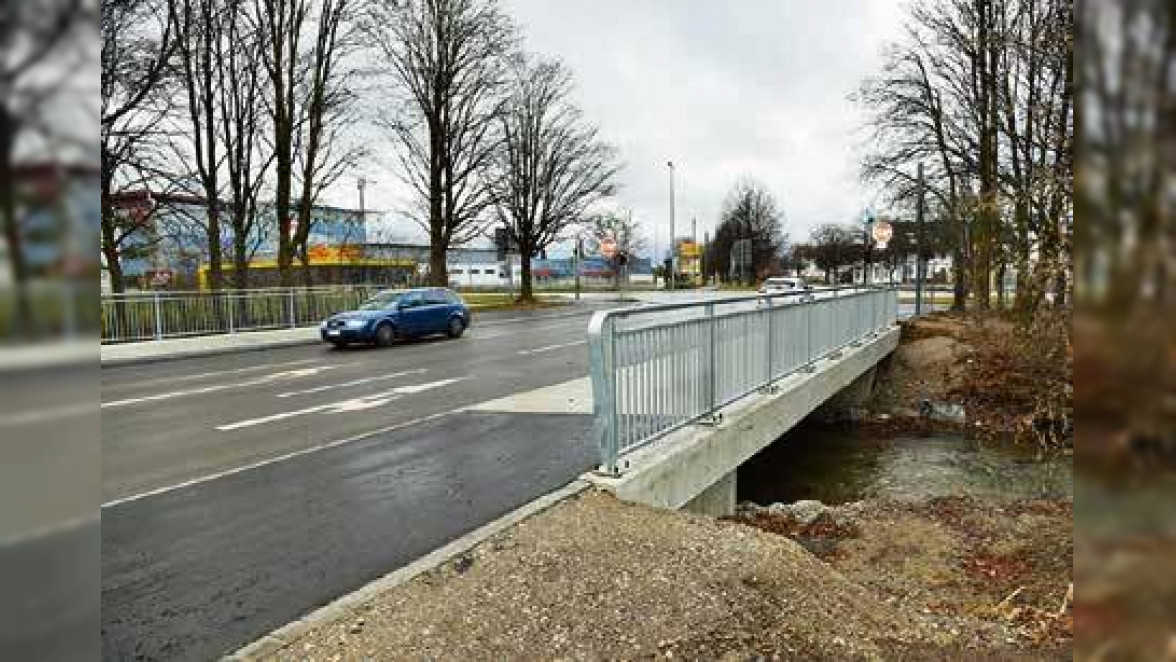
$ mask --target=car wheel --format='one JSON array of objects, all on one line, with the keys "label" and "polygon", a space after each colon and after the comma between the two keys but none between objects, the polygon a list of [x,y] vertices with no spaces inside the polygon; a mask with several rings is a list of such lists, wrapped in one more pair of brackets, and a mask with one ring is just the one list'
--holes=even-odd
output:
[{"label": "car wheel", "polygon": [[462,319],[457,317],[455,317],[450,320],[447,332],[449,337],[455,339],[461,337],[465,329],[465,325]]},{"label": "car wheel", "polygon": [[389,347],[395,339],[396,335],[395,330],[391,324],[387,323],[380,323],[375,330],[375,343],[377,347]]},{"label": "car wheel", "polygon": [[348,344],[346,341],[339,340],[337,341],[332,341],[332,345],[337,349],[345,349]]}]

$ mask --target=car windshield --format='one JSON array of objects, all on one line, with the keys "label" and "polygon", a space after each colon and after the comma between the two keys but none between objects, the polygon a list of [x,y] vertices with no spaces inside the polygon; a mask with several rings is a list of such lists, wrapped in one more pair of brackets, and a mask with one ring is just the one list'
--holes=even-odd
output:
[{"label": "car windshield", "polygon": [[394,292],[382,292],[375,295],[359,306],[359,310],[369,311],[386,309],[395,305],[404,293]]}]

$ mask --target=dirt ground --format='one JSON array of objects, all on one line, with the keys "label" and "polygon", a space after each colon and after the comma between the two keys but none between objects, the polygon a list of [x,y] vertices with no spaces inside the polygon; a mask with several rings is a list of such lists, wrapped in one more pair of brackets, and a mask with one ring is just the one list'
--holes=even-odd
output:
[{"label": "dirt ground", "polygon": [[961,497],[944,497],[922,502],[865,501],[834,507],[808,526],[761,509],[740,516],[746,524],[786,535],[808,547],[847,578],[874,591],[890,607],[905,613],[917,613],[937,631],[947,632],[955,644],[971,651],[984,650],[997,655],[1022,655],[1035,659],[1070,659],[1073,634],[1072,601],[1072,503],[1067,501],[1025,501],[998,505]]},{"label": "dirt ground", "polygon": [[[357,619],[321,626],[283,651],[277,659],[320,660],[393,659],[776,659],[795,660],[1070,659],[1065,628],[1038,635],[1039,619],[1010,611],[1061,602],[1069,570],[1035,555],[1053,541],[1065,555],[1062,511],[1030,504],[1012,518],[1015,530],[999,526],[1003,518],[959,504],[928,504],[926,508],[850,507],[836,512],[860,537],[837,530],[835,552],[823,561],[786,536],[757,526],[622,503],[603,493],[589,492],[526,521],[451,563],[381,595]],[[1004,612],[996,607],[1017,582],[1029,585]],[[1031,559],[1007,567],[1003,557]],[[996,571],[1000,584],[984,574]]]},{"label": "dirt ground", "polygon": [[[873,416],[862,424],[879,433],[917,432],[927,429],[965,429],[969,435],[1052,449],[1071,446],[1073,425],[1072,347],[1069,341],[1068,319],[1062,316],[1044,318],[1029,329],[1021,329],[997,315],[939,313],[903,323],[902,345],[883,366],[873,400],[867,405]],[[962,406],[965,411],[964,424],[925,417],[924,403]]]}]

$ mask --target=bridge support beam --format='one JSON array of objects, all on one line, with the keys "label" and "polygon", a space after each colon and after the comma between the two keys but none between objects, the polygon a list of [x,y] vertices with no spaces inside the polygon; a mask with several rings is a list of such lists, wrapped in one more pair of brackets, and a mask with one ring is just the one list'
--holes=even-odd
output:
[{"label": "bridge support beam", "polygon": [[716,517],[734,516],[737,503],[737,471],[732,471],[689,501],[681,509],[686,511]]},{"label": "bridge support beam", "polygon": [[846,347],[839,357],[817,362],[813,372],[797,372],[777,382],[778,390],[772,393],[752,393],[723,409],[721,418],[715,425],[686,427],[627,456],[628,466],[618,477],[585,474],[585,479],[625,500],[671,509],[687,508],[698,511],[725,514],[734,507],[737,468],[875,366],[897,347],[900,333],[896,326],[858,347]]}]

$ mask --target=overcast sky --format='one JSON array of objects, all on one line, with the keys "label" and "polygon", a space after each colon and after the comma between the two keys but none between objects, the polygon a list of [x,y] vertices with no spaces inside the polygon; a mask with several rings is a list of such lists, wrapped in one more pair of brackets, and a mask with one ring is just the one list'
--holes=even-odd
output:
[{"label": "overcast sky", "polygon": [[[504,0],[506,8],[520,25],[528,52],[561,57],[576,75],[578,100],[589,118],[599,123],[604,137],[618,147],[624,165],[617,204],[631,208],[664,253],[669,229],[668,159],[676,164],[678,234],[688,234],[690,219],[697,217],[699,238],[715,224],[726,192],[744,175],[760,180],[775,195],[785,214],[785,229],[793,240],[803,240],[815,224],[856,220],[874,196],[859,183],[856,154],[861,138],[861,112],[847,99],[864,77],[878,70],[882,45],[897,35],[902,5],[893,0]],[[369,191],[370,208],[393,208],[401,204],[392,186],[378,185]],[[396,177],[387,173],[380,184]]]}]

